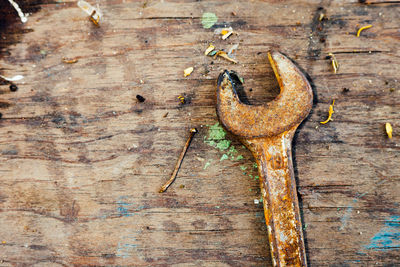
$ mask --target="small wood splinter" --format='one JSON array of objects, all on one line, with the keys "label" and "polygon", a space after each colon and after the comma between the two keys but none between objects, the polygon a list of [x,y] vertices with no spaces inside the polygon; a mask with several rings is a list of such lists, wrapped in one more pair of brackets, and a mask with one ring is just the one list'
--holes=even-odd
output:
[{"label": "small wood splinter", "polygon": [[178,159],[177,163],[173,172],[169,180],[160,188],[159,193],[162,193],[166,191],[171,184],[175,181],[176,177],[177,174],[182,162],[187,150],[194,135],[198,132],[196,128],[191,128],[190,130],[190,134],[182,151]]},{"label": "small wood splinter", "polygon": [[73,58],[71,59],[64,57],[62,58],[62,62],[63,62],[67,64],[73,64],[78,62],[78,58]]},{"label": "small wood splinter", "polygon": [[330,57],[332,66],[335,74],[336,74],[339,68],[339,65],[337,60],[336,59],[336,58],[333,53],[328,53],[329,57]]}]

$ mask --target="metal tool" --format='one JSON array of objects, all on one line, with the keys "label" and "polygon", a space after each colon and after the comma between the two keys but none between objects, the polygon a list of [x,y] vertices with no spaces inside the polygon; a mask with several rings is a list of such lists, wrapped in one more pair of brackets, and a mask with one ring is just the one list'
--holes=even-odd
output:
[{"label": "metal tool", "polygon": [[253,154],[257,163],[260,177],[260,183],[264,206],[264,211],[268,232],[273,266],[307,266],[303,235],[293,167],[292,163],[291,144],[296,129],[308,115],[312,107],[313,96],[311,87],[304,75],[288,58],[278,52],[269,52],[268,57],[280,87],[280,93],[274,100],[263,105],[249,105],[242,103],[238,96],[235,86],[235,72],[224,71],[218,78],[217,93],[217,112],[219,119],[226,129],[238,137],[241,141]]}]

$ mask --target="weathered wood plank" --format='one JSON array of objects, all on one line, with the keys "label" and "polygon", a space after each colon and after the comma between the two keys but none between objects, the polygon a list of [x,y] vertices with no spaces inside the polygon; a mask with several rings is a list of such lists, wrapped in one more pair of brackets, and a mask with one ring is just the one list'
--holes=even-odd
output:
[{"label": "weathered wood plank", "polygon": [[[100,27],[95,27],[73,1],[28,1],[34,9],[26,24],[20,26],[17,17],[1,39],[0,74],[8,77],[18,74],[25,75],[17,92],[10,92],[7,85],[1,85],[0,156],[0,256],[1,266],[135,265],[140,266],[270,266],[270,259],[261,203],[254,204],[260,197],[252,155],[229,134],[218,140],[210,140],[210,133],[217,122],[215,111],[215,80],[223,69],[235,69],[245,80],[245,90],[251,104],[270,100],[278,94],[278,87],[266,58],[267,49],[279,49],[293,59],[312,79],[315,101],[312,113],[296,134],[294,149],[295,168],[302,208],[309,266],[388,266],[400,264],[399,249],[399,187],[400,159],[398,130],[400,110],[398,74],[399,70],[399,1],[375,1],[367,5],[354,1],[174,1],[99,1],[104,17]],[[188,129],[194,126],[199,128],[184,160],[176,182],[165,194],[156,193],[171,172],[188,134]],[[202,28],[201,19],[204,12],[214,12],[218,17],[217,26],[230,25],[239,33],[222,42],[211,30]],[[226,50],[238,42],[237,65],[204,56],[204,51],[210,42]],[[339,73],[333,74],[327,54],[333,52],[340,63]],[[329,104],[336,99],[333,121],[323,126]],[[395,129],[393,139],[388,139],[382,127],[390,121]],[[182,70],[190,66],[196,68],[190,77],[184,78]],[[356,38],[357,28],[368,24],[374,25]],[[64,64],[61,57],[79,58],[76,64]],[[213,147],[211,141],[224,143],[229,149]],[[13,10],[2,6],[9,22]],[[138,93],[147,99],[143,104],[135,100]],[[188,103],[183,105],[179,102],[178,95],[184,95]],[[319,21],[322,12],[326,19]]]}]

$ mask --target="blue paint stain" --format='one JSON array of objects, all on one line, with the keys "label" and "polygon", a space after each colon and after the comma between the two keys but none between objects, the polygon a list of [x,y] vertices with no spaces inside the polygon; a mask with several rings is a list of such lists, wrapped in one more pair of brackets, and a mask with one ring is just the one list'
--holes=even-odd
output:
[{"label": "blue paint stain", "polygon": [[124,202],[124,201],[119,200],[118,202],[117,200],[118,208],[117,206],[117,211],[119,215],[125,217],[129,217],[133,215],[135,215],[130,211],[129,210],[130,206],[134,204]]},{"label": "blue paint stain", "polygon": [[[119,257],[123,258],[127,258],[131,256],[131,252],[136,248],[139,246],[135,244],[126,243],[122,245],[120,241],[118,244],[117,252],[116,250],[116,256]],[[132,237],[133,241],[136,241],[136,239]]]},{"label": "blue paint stain", "polygon": [[138,207],[139,208],[133,209],[135,208],[131,206],[135,205],[133,203],[129,203],[123,200],[124,199],[127,197],[120,197],[120,200],[117,201],[118,206],[117,208],[117,212],[119,216],[124,217],[130,217],[134,215],[135,215],[135,213],[141,210],[146,209],[146,206],[143,205]]},{"label": "blue paint stain", "polygon": [[348,206],[343,217],[341,219],[341,227],[340,225],[339,230],[343,230],[346,226],[348,222],[348,221],[351,216],[353,209],[353,205],[358,202],[358,198],[354,198],[353,200],[353,204],[350,206]]},{"label": "blue paint stain", "polygon": [[374,236],[371,240],[370,244],[365,247],[368,249],[378,250],[389,249],[400,249],[400,216],[392,216],[385,222],[385,226],[377,233]]}]

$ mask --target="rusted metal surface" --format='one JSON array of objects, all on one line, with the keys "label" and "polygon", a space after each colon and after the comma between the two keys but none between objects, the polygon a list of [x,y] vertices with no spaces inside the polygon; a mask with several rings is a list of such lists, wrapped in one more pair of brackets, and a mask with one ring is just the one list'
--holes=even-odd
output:
[{"label": "rusted metal surface", "polygon": [[307,266],[303,235],[291,153],[291,143],[296,129],[307,116],[311,110],[313,97],[311,87],[301,71],[287,58],[279,52],[268,53],[269,60],[277,78],[281,91],[279,95],[271,102],[257,106],[247,105],[241,102],[236,91],[232,73],[226,71],[219,76],[217,91],[217,113],[221,122],[229,131],[238,136],[253,154],[256,160],[260,177],[260,183],[264,206],[264,210],[270,243],[272,259],[274,266]]}]

